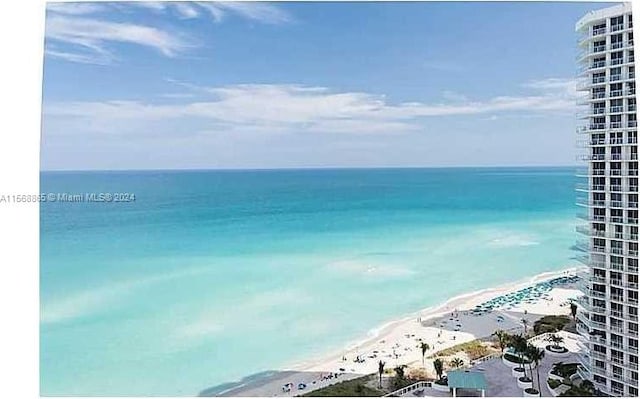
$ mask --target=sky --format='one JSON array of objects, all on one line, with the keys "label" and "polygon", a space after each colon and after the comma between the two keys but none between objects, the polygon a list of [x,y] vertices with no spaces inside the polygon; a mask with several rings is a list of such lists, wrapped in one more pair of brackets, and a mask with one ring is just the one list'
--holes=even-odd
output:
[{"label": "sky", "polygon": [[453,3],[435,2],[321,3],[186,2],[106,3],[49,3],[46,17],[41,170],[66,170],[366,167],[409,167],[574,165],[576,157],[575,110],[576,38],[574,23],[586,12],[612,5],[600,3]]}]

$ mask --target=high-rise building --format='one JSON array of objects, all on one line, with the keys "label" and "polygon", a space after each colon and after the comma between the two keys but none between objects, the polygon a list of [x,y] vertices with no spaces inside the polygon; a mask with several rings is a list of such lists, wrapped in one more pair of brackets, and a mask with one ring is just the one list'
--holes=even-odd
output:
[{"label": "high-rise building", "polygon": [[582,157],[589,164],[578,173],[587,180],[578,186],[578,204],[585,210],[577,216],[586,221],[576,229],[584,236],[576,245],[584,253],[578,257],[588,266],[582,277],[584,294],[580,301],[577,327],[584,340],[578,373],[582,378],[592,381],[597,389],[613,396],[638,396],[638,145],[636,103],[636,93],[631,2],[591,12],[577,22],[578,42],[578,140],[584,150]]}]

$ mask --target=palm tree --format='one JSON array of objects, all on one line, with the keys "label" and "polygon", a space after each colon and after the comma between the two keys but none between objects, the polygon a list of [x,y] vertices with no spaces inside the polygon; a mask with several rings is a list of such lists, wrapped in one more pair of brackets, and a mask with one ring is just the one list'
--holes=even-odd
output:
[{"label": "palm tree", "polygon": [[439,358],[438,358],[434,360],[433,363],[434,368],[439,380],[443,379],[442,378],[443,368],[443,363],[441,359]]},{"label": "palm tree", "polygon": [[384,368],[385,364],[381,359],[378,364],[379,383],[379,388],[382,388],[382,376],[384,372]]},{"label": "palm tree", "polygon": [[462,359],[458,358],[454,358],[454,359],[450,361],[450,366],[456,369],[461,367],[464,365],[464,361]]},{"label": "palm tree", "polygon": [[423,342],[421,342],[420,346],[422,353],[422,363],[424,368],[424,360],[426,352],[426,351],[430,349],[430,347],[427,343]]},{"label": "palm tree", "polygon": [[[525,370],[524,365],[524,355],[525,355],[528,343],[526,338],[519,334],[511,336],[511,345],[516,353],[519,357],[521,366],[523,370]],[[526,371],[525,373],[524,372],[526,378]]]},{"label": "palm tree", "polygon": [[396,374],[394,383],[396,387],[402,387],[405,382],[405,380],[404,369],[408,366],[404,365],[402,365],[395,367],[394,370]]},{"label": "palm tree", "polygon": [[491,335],[493,335],[497,338],[499,346],[500,346],[501,352],[504,352],[504,350],[508,344],[510,339],[510,335],[504,331],[502,330],[497,330]]},{"label": "palm tree", "polygon": [[564,338],[562,336],[555,334],[550,334],[546,339],[546,341],[552,343],[552,346],[555,348],[560,348],[560,344],[564,342]]},{"label": "palm tree", "polygon": [[535,346],[536,345],[529,344],[527,347],[526,354],[528,358],[531,361],[530,366],[530,372],[533,377],[532,370],[532,364],[535,364],[537,378],[537,383],[539,395],[542,396],[541,391],[539,371],[539,366],[541,362],[545,355],[545,351]]},{"label": "palm tree", "polygon": [[570,307],[571,314],[575,322],[576,319],[577,311],[577,304],[575,302],[571,302]]}]

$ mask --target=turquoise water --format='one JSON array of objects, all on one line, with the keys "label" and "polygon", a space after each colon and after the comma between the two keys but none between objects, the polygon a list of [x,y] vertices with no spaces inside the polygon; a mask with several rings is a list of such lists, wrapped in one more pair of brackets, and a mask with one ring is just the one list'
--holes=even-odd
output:
[{"label": "turquoise water", "polygon": [[45,395],[195,395],[203,389],[267,370],[279,370],[297,362],[341,348],[385,322],[458,295],[571,265],[575,221],[573,168],[464,168],[456,169],[377,169],[258,171],[43,172],[40,192],[134,192],[135,203],[42,203],[41,214],[41,392]]}]

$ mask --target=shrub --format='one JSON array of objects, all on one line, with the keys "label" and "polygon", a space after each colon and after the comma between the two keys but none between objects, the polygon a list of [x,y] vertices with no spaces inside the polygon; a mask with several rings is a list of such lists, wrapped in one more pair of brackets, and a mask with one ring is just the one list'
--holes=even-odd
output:
[{"label": "shrub", "polygon": [[549,333],[553,333],[563,329],[565,326],[571,322],[571,318],[568,316],[558,316],[548,315],[550,316],[545,316],[535,322],[533,328],[535,334]]},{"label": "shrub", "polygon": [[380,397],[385,393],[375,389],[371,388],[366,385],[369,380],[373,376],[365,376],[353,380],[345,381],[303,394],[302,396],[311,397],[362,397],[367,396]]},{"label": "shrub", "polygon": [[[505,359],[511,362],[520,364],[521,361],[519,357],[511,353],[506,352],[503,356],[504,358]],[[524,363],[527,364],[531,363],[530,362],[525,356],[524,361]]]},{"label": "shrub", "polygon": [[445,376],[439,379],[434,382],[436,384],[445,386],[448,385],[448,378]]},{"label": "shrub", "polygon": [[559,395],[559,396],[564,397],[590,397],[595,396],[593,392],[592,391],[580,388],[580,387],[573,386],[568,390],[566,391]]},{"label": "shrub", "polygon": [[570,377],[577,372],[578,363],[571,363],[565,364],[561,363],[555,363],[551,371],[552,374],[565,378],[569,378]]},{"label": "shrub", "polygon": [[558,380],[551,378],[549,378],[547,382],[548,382],[549,387],[552,389],[554,389],[562,385],[562,384],[563,383]]},{"label": "shrub", "polygon": [[471,361],[473,360],[481,358],[490,354],[491,350],[484,344],[478,340],[472,341],[456,345],[450,348],[445,349],[440,351],[433,355],[435,357],[442,357],[451,356],[456,354],[460,352],[465,352]]}]

